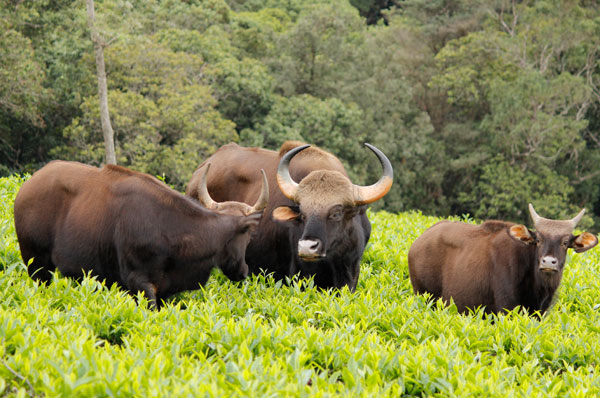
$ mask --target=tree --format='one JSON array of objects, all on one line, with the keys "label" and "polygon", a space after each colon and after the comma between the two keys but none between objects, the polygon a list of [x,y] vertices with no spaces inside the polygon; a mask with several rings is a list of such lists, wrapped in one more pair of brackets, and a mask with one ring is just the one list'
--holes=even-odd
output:
[{"label": "tree", "polygon": [[[383,26],[378,26],[365,31],[359,31],[361,38],[355,40],[353,65],[345,71],[344,80],[337,85],[337,97],[349,104],[357,104],[362,114],[363,137],[366,141],[381,148],[395,165],[394,184],[391,191],[375,205],[394,211],[418,207],[427,211],[440,211],[444,209],[445,201],[441,188],[444,172],[444,147],[434,138],[434,130],[428,114],[415,105],[413,89],[408,74],[415,69],[419,54],[413,50],[420,45],[412,41],[402,29]],[[381,171],[376,163],[370,162],[365,164],[370,181]]]},{"label": "tree", "polygon": [[362,147],[365,137],[362,111],[354,104],[346,104],[335,98],[324,100],[306,94],[288,98],[278,97],[272,109],[263,122],[257,126],[256,131],[244,130],[241,136],[243,144],[261,146],[276,150],[287,140],[298,140],[316,145],[330,151],[340,158],[346,169],[352,177],[361,181],[366,179],[367,175],[364,165],[367,153]]},{"label": "tree", "polygon": [[98,90],[100,109],[100,116],[104,140],[105,150],[105,158],[107,164],[116,164],[116,160],[113,135],[114,137],[114,133],[111,124],[109,113],[105,66],[103,48],[107,45],[100,37],[95,25],[94,4],[93,0],[86,0],[86,5],[87,9],[89,26],[95,54],[98,85]]},{"label": "tree", "polygon": [[351,0],[350,3],[359,10],[361,16],[365,18],[367,24],[372,25],[378,23],[381,19],[387,26],[388,20],[384,12],[398,6],[401,4],[401,0]]},{"label": "tree", "polygon": [[272,70],[277,79],[277,90],[285,96],[301,94],[308,94],[323,99],[339,95],[338,87],[343,86],[357,58],[357,49],[363,43],[365,27],[355,9],[347,4],[341,3],[333,4],[319,4],[306,9],[295,24],[281,35],[277,45],[276,56],[271,63]]},{"label": "tree", "polygon": [[238,132],[247,128],[253,129],[257,124],[261,123],[269,112],[274,102],[273,79],[269,74],[266,66],[260,62],[250,58],[237,59],[228,57],[206,68],[206,75],[208,83],[214,88],[214,94],[218,101],[217,108],[226,118],[234,122]]},{"label": "tree", "polygon": [[[154,174],[164,174],[167,181],[181,189],[196,166],[222,144],[233,141],[275,149],[286,139],[300,139],[326,148],[340,157],[357,183],[371,182],[381,170],[362,145],[365,141],[380,147],[393,163],[396,177],[391,192],[374,205],[395,211],[417,208],[436,215],[469,213],[480,218],[499,217],[522,221],[523,202],[528,195],[552,215],[570,215],[571,206],[592,208],[600,215],[600,43],[598,11],[595,2],[572,0],[515,1],[427,0],[380,1],[376,0],[238,0],[104,0],[95,24],[104,37],[116,39],[105,51],[108,93],[118,162]],[[86,12],[75,0],[3,2],[0,9],[0,172],[34,170],[53,156],[103,164],[103,139],[97,95],[97,78]],[[388,7],[384,22],[369,26],[363,16]]]},{"label": "tree", "polygon": [[36,140],[40,139],[39,132],[44,126],[42,108],[48,97],[48,92],[43,86],[45,75],[43,67],[35,58],[31,41],[15,30],[7,20],[1,20],[0,26],[0,82],[0,140],[0,174],[4,175],[13,170],[22,169],[35,154],[39,144]]},{"label": "tree", "polygon": [[[547,166],[539,165],[534,172],[530,170],[525,171],[519,165],[511,164],[500,157],[495,157],[486,163],[482,168],[481,176],[478,183],[471,192],[460,192],[461,201],[469,204],[469,208],[473,209],[471,215],[481,219],[488,218],[509,220],[525,224],[529,223],[529,213],[527,209],[527,203],[533,203],[539,214],[545,214],[549,218],[560,218],[567,219],[580,210],[579,206],[571,204],[569,197],[573,194],[574,190],[566,176],[561,175]],[[586,227],[592,225],[591,218],[587,218],[581,227]]]},{"label": "tree", "polygon": [[[157,175],[165,175],[166,181],[183,190],[195,168],[221,145],[238,139],[233,123],[225,118],[216,110],[217,102],[210,87],[205,83],[203,73],[204,63],[197,55],[174,52],[165,47],[145,39],[135,39],[130,37],[109,47],[106,52],[111,78],[109,82],[108,96],[113,105],[112,118],[116,133],[115,138],[117,143],[116,154],[119,164],[132,167],[137,170]],[[102,159],[100,148],[102,141],[101,127],[98,122],[100,111],[94,96],[85,97],[80,109],[81,116],[74,118],[72,123],[63,131],[67,143],[53,150],[54,156],[73,159],[99,165]]]}]

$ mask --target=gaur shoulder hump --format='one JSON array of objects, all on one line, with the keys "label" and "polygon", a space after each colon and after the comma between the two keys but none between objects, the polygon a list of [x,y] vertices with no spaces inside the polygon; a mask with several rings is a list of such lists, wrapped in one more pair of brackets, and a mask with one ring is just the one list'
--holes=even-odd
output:
[{"label": "gaur shoulder hump", "polygon": [[108,164],[106,165],[102,168],[108,172],[126,175],[129,175],[127,176],[142,174],[118,165]]},{"label": "gaur shoulder hump", "polygon": [[295,148],[306,144],[302,142],[295,140],[291,140],[289,141],[285,141],[282,145],[279,152],[279,157],[281,157],[291,150]]},{"label": "gaur shoulder hump", "polygon": [[[310,159],[313,166],[316,164],[325,165],[339,165],[343,169],[340,160],[332,154],[324,150],[313,145],[296,155],[294,159]],[[279,151],[279,158],[283,157],[287,152],[295,148],[307,144],[300,141],[291,140],[283,143]],[[311,169],[320,169],[314,167]],[[331,167],[323,167],[328,169]]]},{"label": "gaur shoulder hump", "polygon": [[[249,152],[261,154],[268,153],[273,153],[273,151],[258,147],[246,147],[238,145],[237,143],[232,142],[227,144],[220,147],[214,154],[242,153],[244,152],[248,153]],[[208,159],[202,163],[202,165],[211,160]]]},{"label": "gaur shoulder hump", "polygon": [[509,222],[498,220],[487,220],[480,225],[480,228],[484,231],[490,233],[496,233],[500,231],[505,230],[516,224]]},{"label": "gaur shoulder hump", "polygon": [[216,152],[222,151],[235,150],[243,148],[236,143],[232,142],[229,143],[224,145],[219,148],[218,148]]},{"label": "gaur shoulder hump", "polygon": [[[163,182],[150,175],[126,168],[122,166],[109,164],[104,166],[101,170],[105,173],[112,176],[109,180],[115,182],[121,179],[134,178],[130,181],[136,181],[134,189],[131,184],[127,184],[126,191],[135,192],[142,186],[152,187],[150,191],[154,195],[158,195],[164,198],[169,197],[175,197],[178,195],[173,195],[175,192]],[[144,185],[139,185],[140,182]]]}]

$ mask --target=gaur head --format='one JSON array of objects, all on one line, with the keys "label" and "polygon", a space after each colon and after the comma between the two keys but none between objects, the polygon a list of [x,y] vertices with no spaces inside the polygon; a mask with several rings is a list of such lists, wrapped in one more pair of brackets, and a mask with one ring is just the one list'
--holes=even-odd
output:
[{"label": "gaur head", "polygon": [[598,241],[597,237],[591,233],[585,232],[576,236],[572,234],[574,229],[585,213],[585,209],[581,210],[579,214],[570,220],[553,220],[540,217],[536,212],[532,204],[529,204],[529,211],[535,227],[535,231],[530,230],[523,225],[515,225],[510,228],[508,232],[511,237],[524,244],[536,246],[537,270],[548,276],[561,274],[565,263],[567,249],[571,248],[576,252],[583,252],[592,248],[597,245]]},{"label": "gaur head", "polygon": [[231,227],[232,234],[227,242],[224,242],[224,248],[222,258],[218,259],[218,266],[228,278],[234,281],[238,281],[244,279],[248,274],[249,268],[245,260],[245,255],[246,249],[250,241],[252,232],[257,228],[269,199],[269,193],[268,184],[264,170],[261,170],[263,181],[261,193],[255,204],[252,206],[242,202],[231,201],[221,202],[215,202],[210,196],[207,189],[206,176],[211,166],[208,162],[202,174],[198,189],[199,202],[205,207],[217,213],[235,217],[227,217],[222,220],[223,223],[230,222],[235,224]]},{"label": "gaur head", "polygon": [[364,205],[377,201],[381,198],[390,190],[393,179],[393,172],[391,164],[385,155],[380,150],[369,144],[365,145],[375,153],[383,167],[383,175],[375,184],[368,186],[356,186],[344,175],[338,171],[328,170],[316,170],[309,173],[298,183],[292,180],[289,170],[290,161],[295,155],[309,147],[310,145],[299,146],[289,151],[281,158],[277,172],[277,182],[282,193],[298,205],[293,207],[283,206],[274,209],[272,216],[274,220],[293,224],[297,232],[297,241],[291,243],[297,246],[297,254],[301,260],[308,262],[317,261],[326,257],[330,251],[341,250],[348,250],[344,243],[352,226],[352,220],[360,211],[364,211]]}]

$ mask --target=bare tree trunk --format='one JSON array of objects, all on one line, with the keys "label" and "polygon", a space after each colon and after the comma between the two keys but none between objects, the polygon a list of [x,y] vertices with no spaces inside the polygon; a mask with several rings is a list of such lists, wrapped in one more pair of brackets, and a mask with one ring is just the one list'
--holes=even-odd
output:
[{"label": "bare tree trunk", "polygon": [[107,164],[116,164],[116,160],[113,135],[114,135],[110,120],[108,106],[106,76],[104,58],[103,54],[104,42],[100,37],[95,25],[94,0],[86,0],[88,19],[88,24],[91,32],[91,36],[94,47],[98,80],[98,87],[100,106],[101,123],[104,139]]}]

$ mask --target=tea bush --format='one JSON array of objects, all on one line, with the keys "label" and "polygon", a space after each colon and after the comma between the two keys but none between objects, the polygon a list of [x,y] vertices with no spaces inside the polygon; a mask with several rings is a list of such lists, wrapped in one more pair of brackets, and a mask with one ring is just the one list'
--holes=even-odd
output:
[{"label": "tea bush", "polygon": [[505,315],[486,316],[480,309],[464,316],[453,307],[413,295],[408,275],[406,254],[413,240],[439,219],[414,212],[395,215],[385,212],[369,213],[374,230],[362,264],[360,281],[355,292],[318,291],[309,280],[293,280],[289,283],[276,282],[268,275],[253,276],[240,283],[232,283],[217,270],[204,288],[175,296],[161,311],[150,310],[144,296],[133,297],[115,286],[109,287],[89,276],[79,283],[57,275],[46,287],[30,280],[20,257],[13,224],[12,204],[23,177],[0,178],[0,233],[0,397],[16,396],[81,397],[267,397],[298,396],[303,397],[446,396],[587,397],[600,395],[600,286],[600,250],[570,255],[554,307],[540,320],[517,309]]}]

